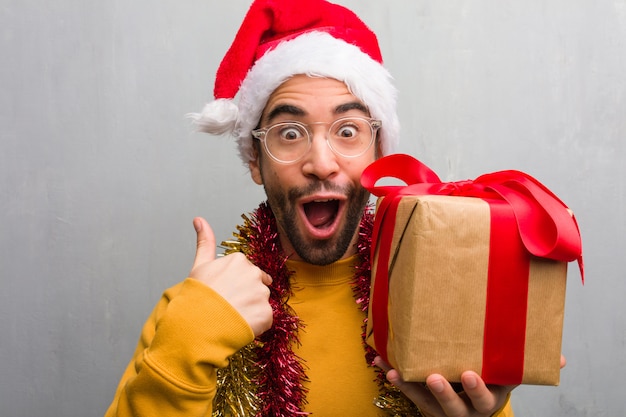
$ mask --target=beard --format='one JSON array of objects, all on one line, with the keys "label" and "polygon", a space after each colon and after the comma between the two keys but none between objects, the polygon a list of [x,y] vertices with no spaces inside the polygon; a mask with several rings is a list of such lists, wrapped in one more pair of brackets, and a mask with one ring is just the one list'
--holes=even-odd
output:
[{"label": "beard", "polygon": [[[316,265],[328,265],[340,259],[347,251],[354,237],[361,220],[366,205],[369,199],[369,192],[362,187],[349,186],[341,187],[326,181],[316,181],[308,186],[289,189],[285,192],[278,188],[274,189],[270,186],[264,185],[269,205],[276,219],[280,231],[285,234],[298,256],[306,262]],[[347,206],[343,225],[333,237],[321,240],[306,238],[297,224],[298,213],[296,201],[301,197],[323,189],[343,193],[347,198],[346,202]]]}]

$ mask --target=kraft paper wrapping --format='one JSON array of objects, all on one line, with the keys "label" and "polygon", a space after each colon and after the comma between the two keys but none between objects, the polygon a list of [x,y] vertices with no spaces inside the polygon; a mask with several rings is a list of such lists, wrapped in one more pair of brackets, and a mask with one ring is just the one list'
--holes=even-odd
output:
[{"label": "kraft paper wrapping", "polygon": [[[403,197],[398,208],[389,266],[389,330],[387,347],[390,364],[408,381],[424,381],[428,375],[438,372],[452,382],[459,382],[462,371],[472,370],[480,374],[483,367],[483,347],[489,252],[490,212],[488,202],[478,198],[426,195]],[[526,330],[522,384],[559,385],[561,347],[567,267],[567,263],[533,257],[530,264]],[[368,343],[375,347],[371,329],[371,309],[368,324]],[[378,249],[373,261],[372,271],[376,271]]]}]

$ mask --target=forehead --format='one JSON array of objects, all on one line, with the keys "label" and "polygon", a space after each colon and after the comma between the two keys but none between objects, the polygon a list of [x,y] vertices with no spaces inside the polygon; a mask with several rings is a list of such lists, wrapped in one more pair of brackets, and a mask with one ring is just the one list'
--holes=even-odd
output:
[{"label": "forehead", "polygon": [[357,112],[361,115],[367,115],[367,107],[355,96],[349,90],[345,83],[332,78],[312,77],[304,75],[296,75],[281,84],[270,96],[263,111],[262,121],[266,122],[274,119],[279,116],[283,109],[288,109],[295,116],[328,117],[334,115],[343,114],[350,111]]}]

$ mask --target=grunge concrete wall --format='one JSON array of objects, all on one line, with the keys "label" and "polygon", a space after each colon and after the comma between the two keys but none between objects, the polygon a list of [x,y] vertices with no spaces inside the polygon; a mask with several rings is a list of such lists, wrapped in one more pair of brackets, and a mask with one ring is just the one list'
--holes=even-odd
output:
[{"label": "grunge concrete wall", "polygon": [[[194,255],[193,215],[205,215],[221,239],[228,238],[239,217],[263,199],[262,189],[251,182],[229,139],[192,133],[184,114],[199,110],[211,96],[214,73],[247,8],[248,0],[131,1],[102,2],[3,0],[0,12],[0,417],[102,416],[112,397],[117,382],[134,348],[142,324],[164,288],[186,277]],[[514,408],[518,416],[618,416],[626,414],[622,391],[626,362],[626,312],[623,264],[626,232],[625,182],[626,98],[626,4],[625,0],[524,1],[346,0],[379,35],[383,54],[400,90],[401,150],[420,158],[447,180],[459,180],[502,169],[518,169],[534,175],[559,195],[575,211],[583,234],[587,279],[584,287],[574,264],[570,267],[563,346],[568,362],[559,387],[519,387],[514,394]]]}]

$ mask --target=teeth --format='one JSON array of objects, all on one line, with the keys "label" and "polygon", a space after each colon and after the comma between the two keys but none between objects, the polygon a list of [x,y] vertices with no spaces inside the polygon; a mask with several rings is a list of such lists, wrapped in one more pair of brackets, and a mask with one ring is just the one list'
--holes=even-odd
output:
[{"label": "teeth", "polygon": [[321,199],[317,200],[313,200],[313,202],[318,203],[323,203],[328,202],[334,200],[332,199]]}]

